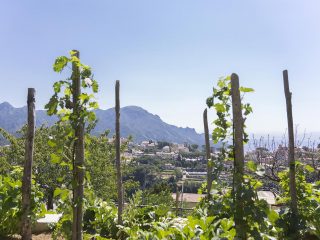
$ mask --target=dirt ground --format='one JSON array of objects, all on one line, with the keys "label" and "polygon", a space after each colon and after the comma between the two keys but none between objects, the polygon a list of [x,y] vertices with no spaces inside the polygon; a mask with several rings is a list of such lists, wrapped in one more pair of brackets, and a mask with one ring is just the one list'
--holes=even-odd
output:
[{"label": "dirt ground", "polygon": [[[50,233],[43,233],[41,234],[33,234],[32,236],[32,240],[51,240],[52,238]],[[21,240],[21,237],[19,236],[13,236],[13,237],[5,239],[6,240]]]}]

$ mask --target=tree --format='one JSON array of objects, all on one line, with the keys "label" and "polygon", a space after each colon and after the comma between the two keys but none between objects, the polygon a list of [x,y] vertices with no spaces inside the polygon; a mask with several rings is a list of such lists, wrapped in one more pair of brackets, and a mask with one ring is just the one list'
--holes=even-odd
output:
[{"label": "tree", "polygon": [[[52,138],[59,139],[65,135],[64,129],[55,125],[49,128],[43,125],[35,129],[34,147],[33,172],[35,173],[34,178],[44,194],[44,199],[47,203],[47,209],[53,209],[53,193],[55,189],[61,185],[60,179],[68,174],[68,170],[67,166],[62,166],[50,161],[52,156],[56,150],[55,143],[51,140]],[[7,165],[1,173],[5,174],[11,171],[11,166],[23,166],[24,151],[23,150],[23,144],[26,138],[26,125],[19,130],[19,136],[15,137],[4,130],[0,129],[1,134],[10,142],[11,145],[1,148],[1,155],[0,159]],[[64,179],[65,185],[71,184],[71,178],[70,176]],[[64,151],[64,155],[71,157],[71,152]],[[64,141],[65,146],[69,144],[65,141]],[[65,157],[63,161],[67,161]]]},{"label": "tree", "polygon": [[117,200],[116,172],[114,167],[115,165],[115,147],[114,142],[110,142],[108,138],[108,131],[98,136],[86,135],[86,144],[88,153],[87,155],[86,168],[90,174],[90,182],[94,191],[96,196],[104,200]]},{"label": "tree", "polygon": [[[54,193],[55,189],[60,187],[62,183],[67,186],[71,187],[72,177],[71,170],[70,172],[67,165],[63,166],[55,162],[57,159],[53,157],[60,148],[57,146],[64,145],[63,153],[61,159],[62,162],[68,162],[72,157],[72,153],[71,149],[66,146],[70,146],[71,142],[65,139],[65,135],[67,134],[65,126],[54,125],[51,127],[46,127],[44,124],[36,129],[35,136],[34,170],[36,173],[35,178],[36,182],[40,185],[44,194],[47,205],[47,209],[53,209],[54,197]],[[58,145],[58,141],[53,141],[53,139],[61,139]]]},{"label": "tree", "polygon": [[191,147],[192,151],[196,151],[198,149],[199,145],[197,144],[191,144]]}]

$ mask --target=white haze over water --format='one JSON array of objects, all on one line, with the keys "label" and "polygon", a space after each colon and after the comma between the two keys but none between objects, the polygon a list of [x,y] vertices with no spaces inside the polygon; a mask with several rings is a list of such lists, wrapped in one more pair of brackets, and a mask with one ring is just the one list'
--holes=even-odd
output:
[{"label": "white haze over water", "polygon": [[[287,146],[288,144],[288,136],[287,132],[283,132],[285,133],[256,134],[252,133],[249,134],[249,142],[245,147],[246,151],[254,150],[256,146],[263,147],[267,148],[271,150],[275,147],[277,147],[280,145]],[[310,148],[315,147],[315,149],[320,142],[320,132],[308,132],[306,131],[304,132],[299,131],[294,133],[295,142],[295,146],[300,147],[301,147],[305,146]]]}]

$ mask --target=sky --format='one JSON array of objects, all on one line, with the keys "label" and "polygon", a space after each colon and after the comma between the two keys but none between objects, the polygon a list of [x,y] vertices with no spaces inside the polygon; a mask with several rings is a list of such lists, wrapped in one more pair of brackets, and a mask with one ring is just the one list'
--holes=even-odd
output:
[{"label": "sky", "polygon": [[[114,106],[114,80],[121,80],[121,106],[137,105],[160,117],[168,123],[183,127],[191,127],[203,133],[202,115],[206,99],[210,94],[219,77],[230,75],[233,71],[239,75],[241,85],[254,88],[255,92],[246,96],[245,100],[252,104],[254,111],[247,121],[249,133],[280,133],[286,130],[286,111],[282,75],[283,69],[288,69],[292,94],[294,124],[309,132],[320,132],[319,120],[320,116],[320,73],[320,2],[316,0],[198,0],[93,0],[89,1],[63,0],[48,1],[34,0],[23,1],[2,0],[0,10],[0,84],[0,102],[7,101],[17,108],[26,105],[27,87],[36,87],[36,107],[41,110],[53,92],[52,84],[64,76],[53,72],[52,65],[56,56],[67,55],[70,49],[79,49],[82,62],[92,67],[94,74],[100,85],[100,93],[96,96],[101,108],[106,109]],[[208,120],[213,121],[215,115],[212,109]]]}]

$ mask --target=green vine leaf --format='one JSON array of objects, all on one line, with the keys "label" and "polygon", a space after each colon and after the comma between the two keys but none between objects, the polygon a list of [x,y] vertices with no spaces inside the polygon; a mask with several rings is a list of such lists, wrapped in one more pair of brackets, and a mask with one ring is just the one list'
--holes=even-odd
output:
[{"label": "green vine leaf", "polygon": [[60,163],[61,161],[61,157],[57,155],[54,153],[53,152],[50,156],[51,158],[51,162],[54,163]]},{"label": "green vine leaf", "polygon": [[248,161],[247,164],[247,166],[250,171],[255,172],[257,171],[257,166],[255,162],[251,160],[252,161]]},{"label": "green vine leaf", "polygon": [[96,93],[98,92],[99,86],[97,82],[98,81],[93,80],[92,87],[93,92]]},{"label": "green vine leaf", "polygon": [[56,72],[60,72],[59,73],[64,69],[67,64],[68,64],[69,60],[68,58],[64,56],[59,56],[61,57],[56,58],[55,62],[53,66],[53,70]]},{"label": "green vine leaf", "polygon": [[220,103],[216,103],[215,105],[214,103],[214,106],[217,112],[221,112],[222,113],[226,112],[226,109],[224,104]]},{"label": "green vine leaf", "polygon": [[239,88],[240,92],[248,93],[246,92],[254,92],[254,89],[253,88],[241,87]]}]

